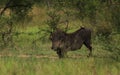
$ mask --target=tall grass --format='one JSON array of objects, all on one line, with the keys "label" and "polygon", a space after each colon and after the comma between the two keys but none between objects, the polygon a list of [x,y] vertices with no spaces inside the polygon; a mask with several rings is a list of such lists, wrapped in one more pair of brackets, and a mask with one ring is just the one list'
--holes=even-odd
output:
[{"label": "tall grass", "polygon": [[29,58],[25,58],[9,57],[11,58],[7,57],[3,57],[5,58],[0,58],[0,74],[3,75],[118,75],[120,74],[119,69],[120,71],[120,63],[115,61],[110,61],[110,59],[108,58],[101,58],[103,59],[97,58],[88,58],[84,57],[77,59],[73,58],[65,59],[58,60],[60,59],[50,59],[46,58],[42,59],[43,58],[39,59],[33,57]]}]

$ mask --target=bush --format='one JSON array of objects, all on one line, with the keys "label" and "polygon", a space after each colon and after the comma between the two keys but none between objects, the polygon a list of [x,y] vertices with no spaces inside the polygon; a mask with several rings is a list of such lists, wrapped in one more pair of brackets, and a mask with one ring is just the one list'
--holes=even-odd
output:
[{"label": "bush", "polygon": [[112,32],[113,31],[112,26],[107,24],[101,23],[100,25],[96,26],[96,33],[98,37],[100,35],[106,37],[107,38]]},{"label": "bush", "polygon": [[60,15],[55,11],[51,11],[47,13],[49,17],[49,18],[46,23],[47,23],[48,27],[49,25],[50,30],[54,31],[57,27],[59,23],[60,19]]}]

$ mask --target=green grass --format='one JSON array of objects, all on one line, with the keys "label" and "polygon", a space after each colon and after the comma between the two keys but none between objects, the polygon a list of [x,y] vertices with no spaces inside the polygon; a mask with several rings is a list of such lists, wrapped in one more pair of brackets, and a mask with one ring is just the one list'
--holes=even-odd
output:
[{"label": "green grass", "polygon": [[31,58],[26,58],[10,57],[2,57],[4,58],[0,58],[0,74],[3,75],[118,75],[120,74],[119,69],[120,71],[120,63],[115,61],[111,61],[110,58],[93,58],[95,57],[88,58],[84,57],[78,58],[72,58],[62,59],[58,59],[41,58],[37,59],[39,58],[29,57]]}]

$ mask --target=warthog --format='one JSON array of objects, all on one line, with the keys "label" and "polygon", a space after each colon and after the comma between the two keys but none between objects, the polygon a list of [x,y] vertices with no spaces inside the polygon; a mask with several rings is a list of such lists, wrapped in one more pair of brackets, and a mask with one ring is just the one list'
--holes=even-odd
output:
[{"label": "warthog", "polygon": [[80,29],[72,33],[67,33],[59,29],[55,29],[57,30],[55,31],[52,33],[51,32],[50,38],[52,42],[52,46],[51,49],[52,49],[57,52],[57,53],[60,59],[61,58],[66,57],[67,50],[68,51],[74,51],[81,48],[83,44],[88,48],[90,52],[88,56],[92,55],[92,51],[91,40],[91,30],[83,27],[80,28]]}]

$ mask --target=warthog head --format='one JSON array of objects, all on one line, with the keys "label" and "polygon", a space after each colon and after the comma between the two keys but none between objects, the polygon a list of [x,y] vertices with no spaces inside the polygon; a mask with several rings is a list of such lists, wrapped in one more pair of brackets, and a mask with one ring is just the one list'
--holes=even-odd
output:
[{"label": "warthog head", "polygon": [[62,48],[65,37],[66,33],[65,32],[60,30],[60,29],[55,30],[57,31],[52,32],[50,36],[50,40],[52,41],[52,45],[51,49],[55,50],[56,51],[61,49]]}]

